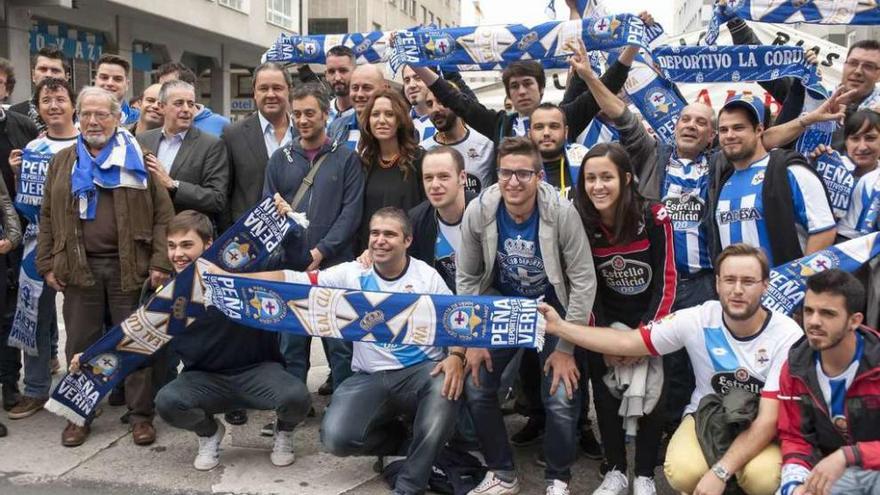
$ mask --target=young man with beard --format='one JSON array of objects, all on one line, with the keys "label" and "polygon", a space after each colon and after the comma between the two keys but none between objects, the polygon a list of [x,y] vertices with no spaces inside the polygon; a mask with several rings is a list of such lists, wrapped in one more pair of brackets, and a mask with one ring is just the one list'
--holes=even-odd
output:
[{"label": "young man with beard", "polygon": [[162,127],[164,122],[164,116],[161,110],[160,105],[159,93],[162,85],[157,83],[147,87],[142,94],[140,115],[137,123],[129,127],[130,132],[136,136],[150,130]]},{"label": "young man with beard", "polygon": [[[704,495],[722,495],[729,479],[736,473],[738,485],[751,495],[772,494],[778,486],[781,457],[778,447],[773,443],[779,407],[779,377],[790,348],[803,334],[797,323],[783,314],[771,312],[761,306],[761,298],[768,284],[770,270],[766,255],[757,248],[742,244],[734,244],[726,248],[715,261],[716,287],[719,298],[691,308],[680,310],[629,333],[609,328],[584,327],[562,320],[551,306],[543,303],[540,308],[547,321],[547,332],[595,352],[625,356],[663,355],[685,348],[693,364],[696,388],[685,411],[686,416],[669,442],[664,468],[667,481],[676,491]],[[706,462],[699,445],[693,415],[701,400],[710,393],[725,395],[730,387],[741,388],[760,396],[757,415],[746,430],[737,436],[720,460],[710,468]]]},{"label": "young man with beard", "polygon": [[[301,271],[310,271],[327,268],[353,259],[352,238],[360,225],[363,208],[364,174],[361,161],[357,154],[342,143],[329,141],[326,132],[329,104],[322,90],[314,84],[308,84],[294,89],[291,98],[292,118],[300,137],[272,156],[266,169],[263,196],[279,196],[288,202],[292,202],[304,182],[311,183],[304,195],[292,207],[295,211],[304,213],[309,220],[309,225],[304,236],[296,238],[291,236],[283,243],[283,264],[285,268]],[[297,378],[305,382],[310,365],[311,338],[284,334],[281,339],[281,349],[288,371]],[[323,341],[331,370],[330,379],[334,389],[351,375],[351,345],[341,340],[327,339]],[[315,176],[308,177],[316,169]]]},{"label": "young man with beard", "polygon": [[350,80],[356,66],[355,61],[356,57],[351,48],[341,45],[330,48],[326,55],[326,67],[324,76],[332,91],[334,97],[330,102],[330,107],[328,119],[328,125],[332,124],[337,118],[344,117],[354,113],[350,92]]},{"label": "young man with beard", "polygon": [[453,112],[441,104],[430,91],[425,96],[425,105],[428,109],[431,121],[436,128],[437,132],[420,143],[421,148],[428,150],[441,146],[447,146],[456,150],[461,156],[464,161],[464,169],[466,176],[465,190],[475,194],[488,187],[495,182],[495,174],[493,165],[494,153],[494,146],[491,140],[466,126],[462,120]]},{"label": "young man with beard", "polygon": [[[543,180],[542,162],[536,146],[526,137],[504,139],[498,149],[498,183],[487,189],[467,207],[461,226],[461,245],[456,262],[456,283],[458,295],[498,294],[532,298],[544,297],[566,314],[566,318],[585,325],[595,297],[596,279],[588,240],[575,207]],[[577,391],[580,373],[573,345],[567,340],[549,339],[541,354],[541,399],[546,411],[546,432],[544,442],[546,494],[566,495],[577,450],[577,427],[581,395]],[[505,495],[519,493],[520,487],[497,393],[503,370],[516,354],[516,349],[472,349],[466,351],[472,379],[467,384],[468,405],[489,471],[481,483],[471,491],[471,495]]]},{"label": "young man with beard", "polygon": [[[432,93],[418,74],[410,66],[404,66],[402,73],[404,96],[411,106],[410,114],[415,128],[419,135],[419,141],[429,140],[437,130],[431,115],[431,108],[427,105],[426,97]],[[465,95],[476,101],[476,97],[464,81],[459,72],[449,71],[443,73],[443,78]]]},{"label": "young man with beard", "polygon": [[546,102],[540,104],[532,113],[529,137],[538,149],[542,158],[545,180],[559,190],[562,197],[569,198],[572,188],[579,186],[575,182],[583,158],[587,151],[586,147],[576,144],[568,144],[568,127],[565,114],[558,105]]},{"label": "young man with beard", "polygon": [[821,180],[802,155],[792,150],[777,149],[767,152],[762,142],[764,107],[760,100],[750,95],[738,95],[728,100],[719,112],[718,119],[719,139],[724,156],[731,164],[715,174],[710,185],[708,212],[714,217],[716,232],[713,240],[716,252],[732,244],[743,242],[762,249],[768,256],[771,266],[776,266],[833,245],[836,233],[836,224]]},{"label": "young man with beard", "polygon": [[855,277],[838,269],[830,269],[807,278],[807,291],[804,299],[803,322],[806,337],[792,347],[788,361],[781,371],[779,398],[781,405],[778,424],[783,456],[781,495],[867,495],[880,493],[880,436],[877,398],[880,393],[880,334],[862,325],[865,290]]}]

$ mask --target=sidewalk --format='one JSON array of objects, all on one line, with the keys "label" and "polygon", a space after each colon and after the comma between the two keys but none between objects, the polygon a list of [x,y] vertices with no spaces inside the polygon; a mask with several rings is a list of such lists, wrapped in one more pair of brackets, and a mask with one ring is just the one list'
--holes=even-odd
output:
[{"label": "sidewalk", "polygon": [[[375,457],[338,458],[323,452],[319,440],[320,419],[328,399],[314,393],[329,372],[317,338],[313,343],[313,366],[308,382],[317,414],[298,427],[295,434],[297,460],[292,466],[277,468],[268,461],[273,439],[259,436],[260,427],[273,419],[273,413],[264,411],[249,411],[249,423],[240,427],[228,426],[221,453],[221,465],[210,472],[198,472],[191,466],[198,447],[194,435],[171,427],[156,418],[157,441],[149,447],[140,447],[133,444],[126,424],[119,421],[126,408],[103,405],[103,414],[94,421],[88,442],[77,448],[65,448],[60,445],[60,436],[65,424],[63,419],[44,410],[27,419],[12,421],[2,414],[0,419],[9,429],[9,436],[0,439],[0,493],[21,494],[54,493],[98,494],[125,493],[139,494],[214,493],[232,493],[296,495],[376,495],[389,493],[387,486],[372,469]],[[517,466],[522,478],[524,494],[543,494],[543,470],[534,463],[541,444],[517,450]],[[598,462],[580,458],[573,468],[572,494],[590,493],[599,485]],[[507,431],[516,431],[524,422],[523,418],[511,415]],[[673,493],[662,479],[662,470],[658,469],[658,494]]]}]

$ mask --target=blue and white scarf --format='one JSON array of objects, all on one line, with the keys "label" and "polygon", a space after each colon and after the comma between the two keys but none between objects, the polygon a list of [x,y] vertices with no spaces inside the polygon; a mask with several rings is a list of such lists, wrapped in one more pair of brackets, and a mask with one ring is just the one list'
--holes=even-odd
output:
[{"label": "blue and white scarf", "polygon": [[537,309],[537,301],[532,299],[483,296],[462,296],[360,291],[238,277],[205,274],[204,278],[209,305],[213,305],[228,317],[243,325],[262,330],[289,333],[297,335],[391,344],[444,347],[459,346],[490,348],[542,348],[544,340],[544,319]]},{"label": "blue and white scarf", "polygon": [[290,231],[299,237],[305,230],[304,225],[278,216],[272,198],[268,196],[241,218],[211,245],[201,258],[176,275],[168,284],[158,289],[150,299],[123,322],[106,333],[95,343],[85,350],[80,358],[81,369],[79,373],[65,375],[54,390],[46,408],[80,426],[91,419],[100,400],[130,373],[140,368],[150,360],[152,355],[204,313],[203,294],[197,263],[203,259],[211,262],[230,272],[256,271],[264,267],[271,254]]},{"label": "blue and white scarf", "polygon": [[767,23],[797,23],[839,25],[880,25],[880,9],[875,2],[866,2],[859,0],[814,1],[794,0],[738,0],[730,4],[729,11],[721,14],[727,16],[735,16],[746,20]]},{"label": "blue and white scarf", "polygon": [[98,198],[98,187],[112,189],[121,187],[146,190],[148,174],[143,161],[143,156],[140,146],[131,134],[120,126],[96,158],[90,154],[82,134],[77,139],[77,160],[71,178],[72,193],[77,199],[80,219],[94,220]]},{"label": "blue and white scarf", "polygon": [[836,150],[829,153],[824,153],[817,158],[815,168],[826,187],[834,216],[838,220],[846,215],[857,181],[853,173],[855,166],[848,157],[840,155]]},{"label": "blue and white scarf", "polygon": [[801,306],[806,291],[806,279],[813,274],[833,268],[837,268],[852,273],[880,253],[880,233],[876,232],[829,247],[772,269],[768,287],[763,296],[762,303],[768,309],[790,315]]}]

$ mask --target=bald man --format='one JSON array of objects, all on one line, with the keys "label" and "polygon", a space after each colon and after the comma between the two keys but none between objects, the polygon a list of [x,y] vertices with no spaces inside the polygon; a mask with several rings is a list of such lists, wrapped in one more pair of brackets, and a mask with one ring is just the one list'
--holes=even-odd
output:
[{"label": "bald man", "polygon": [[364,110],[371,97],[377,92],[388,87],[381,64],[364,64],[356,67],[351,76],[350,85],[350,98],[356,113],[339,117],[331,124],[328,134],[333,141],[346,143],[352,150],[356,150],[360,137],[360,131],[358,125],[358,117]]},{"label": "bald man", "polygon": [[[711,108],[701,103],[692,103],[683,109],[674,128],[675,146],[670,146],[661,142],[648,133],[638,117],[631,112],[626,104],[606,87],[590,69],[585,81],[603,112],[620,132],[620,143],[624,145],[631,158],[640,193],[649,200],[663,202],[673,222],[675,259],[678,276],[673,310],[696,306],[714,298],[715,294],[713,270],[710,253],[710,222],[715,221],[712,212],[706,211],[710,184],[725,158],[720,151],[711,149],[715,134],[715,115]],[[666,408],[666,431],[674,432],[695,386],[687,353],[679,351],[664,357]]]},{"label": "bald man", "polygon": [[130,129],[133,135],[137,135],[152,129],[162,127],[164,121],[164,117],[159,108],[159,91],[162,85],[157,83],[149,86],[145,89],[142,95],[140,116],[138,120]]}]

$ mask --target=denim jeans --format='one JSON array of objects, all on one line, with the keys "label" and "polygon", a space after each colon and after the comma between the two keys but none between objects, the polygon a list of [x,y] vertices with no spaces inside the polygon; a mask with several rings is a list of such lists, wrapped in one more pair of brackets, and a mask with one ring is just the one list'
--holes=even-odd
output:
[{"label": "denim jeans", "polygon": [[402,369],[353,374],[335,390],[321,425],[321,440],[328,452],[338,456],[363,455],[392,455],[399,454],[406,440],[405,428],[398,422],[401,415],[412,419],[412,439],[406,452],[407,461],[397,477],[395,490],[409,494],[420,494],[426,490],[435,458],[453,432],[461,402],[442,398],[443,373],[433,378],[430,374],[436,363],[431,360]]},{"label": "denim jeans", "polygon": [[[480,370],[480,387],[475,387],[470,379],[466,380],[467,405],[473,418],[488,469],[495,471],[511,471],[515,469],[512,450],[507,434],[497,394],[502,372],[516,353],[518,349],[496,349],[490,351],[494,372],[488,372],[484,366]],[[542,377],[541,398],[544,406],[546,421],[543,450],[547,464],[545,471],[545,479],[550,480],[556,479],[567,482],[571,479],[570,467],[576,459],[578,438],[577,427],[582,394],[574,392],[573,399],[567,399],[565,385],[559,385],[555,394],[551,396],[549,392],[552,381],[552,373]],[[541,370],[555,347],[558,340],[554,337],[548,337],[540,357]]]},{"label": "denim jeans", "polygon": [[239,372],[227,374],[196,371],[184,371],[175,379],[160,390],[156,397],[156,410],[165,421],[175,427],[194,432],[200,436],[210,436],[217,430],[214,415],[240,409],[276,410],[279,429],[289,431],[304,419],[310,407],[310,396],[305,384],[290,375],[280,363],[265,362]]},{"label": "denim jeans", "polygon": [[[286,333],[281,333],[280,350],[285,362],[285,366],[289,373],[307,383],[307,376],[310,366],[311,337],[293,335]],[[352,343],[338,339],[328,338],[323,340],[327,344],[323,347],[328,354],[327,358],[330,366],[334,390],[346,379],[351,375]]]},{"label": "denim jeans", "polygon": [[880,493],[880,471],[862,469],[857,467],[847,468],[842,476],[831,486],[831,495],[874,495]]},{"label": "denim jeans", "polygon": [[38,311],[36,333],[37,355],[32,356],[24,352],[24,396],[41,399],[49,397],[52,381],[49,361],[55,356],[51,351],[51,337],[53,330],[57,335],[57,314],[55,305],[56,291],[45,284],[38,302]]}]

